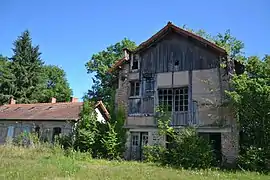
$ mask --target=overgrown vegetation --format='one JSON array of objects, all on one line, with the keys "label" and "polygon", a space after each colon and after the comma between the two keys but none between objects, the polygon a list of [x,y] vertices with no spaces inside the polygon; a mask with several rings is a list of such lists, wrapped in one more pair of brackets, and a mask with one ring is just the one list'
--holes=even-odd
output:
[{"label": "overgrown vegetation", "polygon": [[76,125],[74,133],[72,133],[66,136],[60,136],[58,141],[62,147],[66,149],[70,148],[82,152],[87,152],[91,154],[95,158],[99,158],[114,159],[123,158],[123,154],[125,150],[125,143],[126,139],[125,134],[125,130],[123,130],[124,120],[125,116],[124,115],[124,110],[120,107],[115,114],[111,113],[112,117],[109,121],[105,122],[98,122],[96,117],[97,117],[96,113],[94,109],[94,103],[89,100],[85,100],[80,115],[80,119]]},{"label": "overgrown vegetation", "polygon": [[115,180],[121,179],[138,180],[136,179],[145,180],[153,179],[160,180],[174,179],[176,180],[180,179],[195,180],[199,179],[216,180],[216,179],[229,180],[235,179],[240,180],[253,179],[268,180],[270,176],[262,175],[257,173],[243,172],[231,172],[212,170],[211,169],[205,170],[182,170],[165,167],[158,167],[151,164],[125,161],[111,161],[92,159],[89,154],[70,150],[66,150],[64,151],[57,146],[52,148],[50,147],[43,146],[32,148],[25,148],[13,146],[0,146],[0,179],[11,179],[9,180],[18,179],[85,179],[98,180],[102,179]]},{"label": "overgrown vegetation", "polygon": [[270,146],[269,148],[270,140],[270,56],[265,56],[262,60],[257,57],[250,57],[245,60],[245,73],[239,75],[235,75],[232,80],[232,84],[234,88],[234,92],[228,92],[231,98],[233,104],[233,108],[238,112],[238,119],[240,131],[240,147],[241,149],[239,161],[241,167],[245,169],[251,170],[262,171],[270,171]]},{"label": "overgrown vegetation", "polygon": [[163,145],[147,146],[145,147],[144,152],[146,160],[147,161],[159,163],[163,165],[169,165],[174,167],[183,168],[196,168],[203,169],[211,167],[214,160],[214,155],[208,142],[202,138],[198,136],[197,132],[192,128],[188,128],[182,129],[178,131],[169,126],[170,120],[170,115],[162,108],[158,108],[158,112],[159,116],[157,117],[158,125],[159,135],[167,138],[167,145],[166,149]]},{"label": "overgrown vegetation", "polygon": [[24,31],[17,39],[14,43],[13,54],[11,58],[4,57],[0,55],[0,105],[7,103],[10,97],[14,97],[18,103],[25,103],[46,102],[50,101],[51,97],[55,97],[59,102],[68,100],[72,94],[72,90],[71,90],[67,81],[66,76],[64,70],[56,66],[48,65],[44,65],[44,63],[40,56],[39,46],[34,46],[29,31]]}]

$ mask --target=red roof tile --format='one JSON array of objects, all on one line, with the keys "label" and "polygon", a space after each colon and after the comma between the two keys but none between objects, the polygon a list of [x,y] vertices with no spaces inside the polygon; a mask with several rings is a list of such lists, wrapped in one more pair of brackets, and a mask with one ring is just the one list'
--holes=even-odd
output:
[{"label": "red roof tile", "polygon": [[[25,104],[11,104],[0,106],[0,120],[78,120],[79,118],[79,114],[81,110],[83,103],[84,102],[68,102],[64,103],[47,103]],[[102,114],[105,114],[107,119],[109,118],[109,114],[104,105],[102,102],[98,102],[95,106],[95,108],[100,106],[101,110],[103,110]]]}]

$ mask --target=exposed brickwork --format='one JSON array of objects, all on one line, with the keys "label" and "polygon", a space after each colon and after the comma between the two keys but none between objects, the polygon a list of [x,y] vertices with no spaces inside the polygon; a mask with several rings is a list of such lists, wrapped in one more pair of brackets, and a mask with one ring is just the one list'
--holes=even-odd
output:
[{"label": "exposed brickwork", "polygon": [[115,99],[117,107],[119,106],[123,106],[123,107],[126,111],[126,115],[128,111],[128,100],[129,88],[128,73],[126,78],[123,78],[123,74],[129,72],[129,64],[125,64],[119,72],[119,87],[116,92],[116,97]]}]

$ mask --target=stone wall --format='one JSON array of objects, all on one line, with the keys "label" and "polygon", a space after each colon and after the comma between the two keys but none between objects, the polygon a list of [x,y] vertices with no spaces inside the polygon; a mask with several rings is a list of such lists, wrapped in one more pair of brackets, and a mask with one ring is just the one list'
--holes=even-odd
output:
[{"label": "stone wall", "polygon": [[[115,99],[116,107],[120,106],[120,105],[124,107],[126,111],[126,115],[128,112],[128,104],[129,86],[128,74],[129,70],[129,64],[124,64],[119,72],[119,82],[118,89],[116,91],[116,95]],[[127,73],[127,77],[125,79],[122,75],[126,73]]]},{"label": "stone wall", "polygon": [[6,141],[7,134],[8,132],[8,128],[9,126],[13,126],[14,127],[14,131],[13,138],[19,135],[23,132],[24,127],[28,127],[31,133],[35,131],[35,127],[40,127],[40,136],[43,138],[47,137],[50,142],[52,139],[53,132],[53,128],[57,127],[61,128],[61,134],[65,135],[70,133],[72,131],[73,125],[74,123],[66,121],[45,121],[39,120],[33,121],[29,120],[23,121],[9,120],[11,121],[0,121],[0,144],[4,144]]},{"label": "stone wall", "polygon": [[228,132],[221,133],[221,146],[223,157],[223,162],[226,164],[235,165],[239,152],[239,131],[236,120],[235,116],[231,116],[230,121],[231,126],[231,130],[232,131]]}]

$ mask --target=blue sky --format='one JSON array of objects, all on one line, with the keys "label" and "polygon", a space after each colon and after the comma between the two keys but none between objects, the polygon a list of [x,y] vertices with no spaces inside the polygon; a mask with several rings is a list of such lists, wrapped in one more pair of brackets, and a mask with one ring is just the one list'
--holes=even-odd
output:
[{"label": "blue sky", "polygon": [[148,38],[164,26],[168,21],[172,21],[176,25],[181,26],[185,24],[189,27],[195,29],[203,29],[212,35],[230,29],[233,35],[244,42],[246,55],[257,55],[261,56],[270,52],[270,0],[258,0],[254,1],[248,0],[208,0],[203,2],[198,0],[191,0],[187,1],[179,0],[163,1],[159,0],[145,0],[127,1],[119,0],[109,1],[78,0],[74,1],[68,0],[45,0],[41,1],[33,0],[0,0],[0,54],[7,56],[12,56],[12,42],[26,29],[30,30],[34,44],[39,46],[42,53],[42,58],[46,64],[51,64],[60,66],[66,71],[68,80],[75,96],[81,98],[86,91],[90,88],[92,83],[91,76],[86,72],[85,63],[91,58],[92,54],[100,51],[126,37],[134,41],[138,44]]}]

